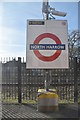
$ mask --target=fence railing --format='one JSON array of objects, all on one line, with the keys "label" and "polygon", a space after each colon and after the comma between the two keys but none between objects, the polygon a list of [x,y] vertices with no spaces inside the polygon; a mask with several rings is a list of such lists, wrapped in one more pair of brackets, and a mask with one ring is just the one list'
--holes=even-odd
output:
[{"label": "fence railing", "polygon": [[[3,102],[11,101],[13,102],[15,101],[19,103],[24,102],[28,102],[26,101],[32,100],[36,101],[37,99],[37,92],[39,88],[44,88],[44,82],[46,78],[46,70],[42,69],[26,69],[26,64],[23,58],[23,62],[22,63],[21,58],[16,59],[18,60],[14,59],[6,61],[1,61],[2,63],[2,94]],[[68,102],[80,102],[80,59],[75,58],[69,59],[69,64],[70,68],[68,69],[56,69],[48,70],[48,78],[49,88],[55,88],[57,90],[59,97],[59,101]]]}]

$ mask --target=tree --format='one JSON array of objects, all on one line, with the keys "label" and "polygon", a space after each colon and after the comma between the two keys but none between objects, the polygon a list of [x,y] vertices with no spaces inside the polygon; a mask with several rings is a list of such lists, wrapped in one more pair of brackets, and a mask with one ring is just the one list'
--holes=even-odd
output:
[{"label": "tree", "polygon": [[68,37],[69,47],[69,56],[72,57],[76,57],[80,58],[80,31],[76,30],[75,30],[71,32]]}]

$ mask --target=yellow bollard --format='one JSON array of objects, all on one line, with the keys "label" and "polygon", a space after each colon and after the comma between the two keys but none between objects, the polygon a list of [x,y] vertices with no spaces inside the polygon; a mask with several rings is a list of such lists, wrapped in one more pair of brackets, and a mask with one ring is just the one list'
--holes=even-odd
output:
[{"label": "yellow bollard", "polygon": [[45,112],[51,112],[55,110],[58,110],[58,97],[57,93],[55,89],[49,89],[47,92],[46,89],[39,89],[38,92],[38,111]]}]

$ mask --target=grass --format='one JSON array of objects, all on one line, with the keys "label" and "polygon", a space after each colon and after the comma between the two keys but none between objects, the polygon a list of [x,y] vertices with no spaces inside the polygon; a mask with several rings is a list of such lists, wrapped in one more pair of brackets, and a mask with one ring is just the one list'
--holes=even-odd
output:
[{"label": "grass", "polygon": [[74,100],[59,100],[59,104],[70,104],[74,103]]},{"label": "grass", "polygon": [[[5,98],[7,99],[2,99],[2,102],[5,103],[13,103],[18,104],[18,99],[10,99],[12,98],[9,99]],[[60,100],[59,98],[59,104],[69,104],[74,103],[74,100]],[[22,100],[22,103],[25,104],[36,104],[38,102],[35,100]]]},{"label": "grass", "polygon": [[16,103],[14,104],[18,103],[18,100],[17,99],[13,99],[9,98],[11,99],[2,99],[2,103]]},{"label": "grass", "polygon": [[34,104],[38,103],[34,100],[23,100],[22,103],[25,104],[23,103],[28,104]]},{"label": "grass", "polygon": [[[4,99],[2,99],[2,103],[13,103],[18,104],[18,99],[12,98],[14,99],[10,98],[7,99],[8,98],[6,98]],[[22,103],[25,104],[35,104],[37,102],[34,100],[22,100]]]}]

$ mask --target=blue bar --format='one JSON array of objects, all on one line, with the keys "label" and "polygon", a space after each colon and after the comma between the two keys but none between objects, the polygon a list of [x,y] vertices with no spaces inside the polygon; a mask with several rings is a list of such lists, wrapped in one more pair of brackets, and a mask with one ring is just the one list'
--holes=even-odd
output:
[{"label": "blue bar", "polygon": [[65,44],[30,44],[30,50],[65,50]]}]

